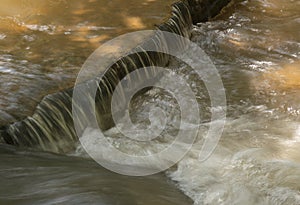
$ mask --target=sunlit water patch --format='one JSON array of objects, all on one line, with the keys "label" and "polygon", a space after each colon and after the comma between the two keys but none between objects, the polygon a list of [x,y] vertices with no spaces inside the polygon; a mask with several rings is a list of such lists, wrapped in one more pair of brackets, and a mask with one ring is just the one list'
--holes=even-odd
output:
[{"label": "sunlit water patch", "polygon": [[[205,87],[189,72],[185,65],[177,64],[177,69],[183,72],[190,85],[197,94],[197,98],[203,115],[203,120],[195,143],[189,153],[175,166],[167,171],[167,175],[176,182],[179,188],[186,194],[193,199],[195,204],[271,204],[300,204],[300,164],[299,137],[300,123],[299,119],[300,99],[299,75],[300,71],[299,62],[300,58],[299,19],[299,1],[268,1],[254,0],[250,1],[237,2],[227,9],[214,21],[200,24],[193,29],[193,40],[206,51],[213,60],[221,74],[228,98],[228,117],[224,132],[216,150],[206,162],[199,162],[199,155],[209,124],[210,110],[209,101]],[[118,133],[118,130],[113,129],[102,134],[100,139],[95,136],[93,130],[87,130],[84,136],[88,145],[101,145],[101,140],[107,140],[118,149],[137,155],[154,153],[167,146],[174,139],[163,133],[154,141],[143,143],[134,142]],[[171,100],[169,96],[157,90],[145,94],[142,98],[138,99],[132,112],[132,116],[136,117],[141,126],[147,127],[147,119],[155,106],[169,105],[163,108],[168,111],[169,131],[179,122],[175,120],[180,112],[176,107],[176,102]],[[76,154],[80,155],[84,153],[80,145]],[[107,158],[113,157],[98,153],[100,157]],[[129,161],[123,161],[127,165],[134,165]],[[151,104],[151,100],[157,104]],[[157,119],[158,125],[161,119]]]},{"label": "sunlit water patch", "polygon": [[[186,156],[166,173],[169,178],[176,182],[178,187],[197,204],[250,204],[300,204],[300,152],[298,148],[300,144],[299,65],[300,55],[299,22],[299,1],[291,0],[249,0],[233,4],[213,21],[195,26],[193,30],[193,41],[203,48],[212,59],[221,75],[226,91],[228,103],[227,123],[221,139],[214,153],[204,162],[199,162],[199,156],[209,125],[216,122],[210,122],[211,112],[210,101],[204,85],[185,64],[174,62],[173,71],[181,73],[195,92],[201,113],[201,121],[199,133],[192,148]],[[72,26],[63,22],[50,23],[45,17],[46,11],[42,10],[35,15],[44,17],[42,22],[31,21],[34,16],[23,22],[17,17],[1,19],[11,25],[13,31],[22,33],[23,37],[16,41],[11,34],[4,29],[0,33],[0,42],[7,42],[1,57],[0,72],[4,77],[17,76],[15,80],[3,81],[5,99],[1,103],[9,108],[20,109],[17,105],[6,103],[16,100],[11,91],[21,89],[24,84],[40,86],[39,83],[50,84],[58,75],[61,81],[72,79],[79,64],[94,45],[106,39],[105,35],[101,37],[98,32],[111,32],[119,27],[114,24],[106,25],[92,24],[76,17]],[[114,147],[130,155],[147,155],[159,152],[169,146],[176,136],[180,115],[180,109],[171,95],[158,89],[154,89],[135,99],[131,108],[131,116],[137,127],[145,129],[149,126],[149,117],[155,119],[155,126],[160,130],[163,121],[155,111],[158,106],[166,112],[167,123],[163,133],[152,141],[139,142],[123,136],[115,127],[103,133],[88,127],[82,136],[82,142],[102,158],[108,160],[114,160],[114,156],[107,156],[103,144],[104,139]],[[19,197],[30,196],[37,193],[45,203],[54,196],[35,189],[49,181],[53,184],[46,186],[53,192],[60,202],[64,202],[72,196],[61,196],[56,190],[65,190],[60,182],[50,180],[49,175],[64,180],[71,188],[70,194],[81,202],[86,202],[90,199],[99,199],[97,193],[111,193],[111,186],[100,189],[94,188],[102,183],[96,164],[92,166],[85,159],[79,158],[78,167],[73,159],[69,165],[69,158],[65,159],[48,156],[51,160],[28,156],[39,169],[34,171],[39,177],[32,176],[26,171],[26,175],[37,180],[31,182],[32,188]],[[4,172],[9,170],[11,179],[15,179],[24,170],[19,158],[9,152],[3,157],[15,159],[20,164],[19,168],[8,163],[7,168],[3,167]],[[134,15],[123,18],[125,14],[121,13],[122,20],[132,29],[144,28],[143,21]],[[89,157],[79,143],[76,152],[68,154],[83,157]],[[75,14],[81,16],[90,14],[89,8],[71,10]],[[30,51],[45,45],[45,42],[51,46],[40,51]],[[124,166],[135,166],[134,161],[122,161]],[[195,128],[190,124],[183,124],[182,128],[187,130]],[[8,120],[15,118],[14,114],[4,113]],[[59,44],[53,45],[52,35],[57,37]],[[135,203],[132,197],[121,202]],[[67,162],[67,166],[57,165],[57,161]],[[54,164],[55,168],[45,167],[48,162]],[[2,197],[14,197],[14,194],[6,193]],[[82,175],[86,176],[84,180],[74,177]],[[83,182],[87,183],[86,187],[77,187]],[[70,5],[65,0],[57,4]],[[104,178],[114,178],[114,176],[104,174]],[[171,197],[181,193],[171,191]],[[160,191],[170,193],[167,188]],[[170,205],[176,203],[169,198]],[[68,50],[61,51],[61,45]],[[94,185],[93,189],[89,190],[89,185]],[[176,201],[180,204],[187,203],[182,201]],[[150,4],[150,0],[141,3]],[[132,187],[139,186],[134,182]],[[48,56],[44,60],[40,56]],[[135,138],[140,137],[133,132]],[[122,194],[127,190],[121,189]],[[6,179],[7,184],[12,182]],[[147,168],[147,162],[143,165]],[[63,172],[58,174],[56,170]]]},{"label": "sunlit water patch", "polygon": [[173,0],[161,1],[142,1],[134,0],[126,1],[118,0],[110,1],[102,0],[98,1],[60,0],[56,1],[48,0],[44,1],[26,0],[0,0],[0,71],[1,79],[0,84],[1,88],[0,99],[0,112],[4,114],[0,121],[1,126],[13,122],[18,121],[32,114],[37,105],[45,95],[59,91],[73,86],[78,73],[82,65],[90,54],[103,43],[115,37],[128,32],[144,29],[153,29],[155,24],[161,23],[169,11],[170,5]]},{"label": "sunlit water patch", "polygon": [[170,177],[178,182],[180,188],[198,204],[300,204],[300,174],[299,130],[300,124],[299,117],[300,99],[299,76],[300,72],[299,61],[300,57],[299,20],[299,1],[263,1],[257,0],[238,3],[224,11],[215,21],[201,24],[194,28],[193,40],[206,50],[216,64],[222,76],[228,98],[228,118],[226,127],[220,142],[214,154],[204,163],[200,163],[195,155],[202,146],[196,143],[190,154],[178,164],[177,168],[168,172]]}]

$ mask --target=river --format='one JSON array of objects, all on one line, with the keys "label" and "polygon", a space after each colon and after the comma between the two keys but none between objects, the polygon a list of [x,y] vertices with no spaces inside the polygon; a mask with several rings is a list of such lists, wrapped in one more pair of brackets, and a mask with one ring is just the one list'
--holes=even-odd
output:
[{"label": "river", "polygon": [[[300,204],[300,53],[300,2],[296,0],[256,0],[240,1],[236,0],[211,21],[195,25],[192,30],[192,40],[205,51],[214,63],[222,79],[225,88],[227,100],[227,117],[224,131],[216,149],[207,161],[201,163],[198,157],[209,125],[217,122],[210,122],[211,110],[208,93],[202,81],[195,77],[187,65],[174,60],[170,65],[173,72],[182,74],[196,92],[202,115],[201,129],[192,148],[182,160],[162,174],[140,178],[117,175],[103,169],[90,159],[79,143],[75,152],[60,155],[1,145],[1,185],[0,199],[5,204],[186,204],[204,205],[255,204],[263,205]],[[72,84],[81,65],[87,56],[99,43],[119,34],[134,30],[148,28],[165,16],[161,14],[167,11],[160,5],[161,1],[145,1],[147,8],[141,6],[140,13],[128,15],[134,26],[129,28],[124,23],[109,21],[107,25],[100,23],[101,13],[94,9],[96,4],[100,10],[103,6],[102,2],[92,1],[83,5],[74,3],[74,17],[80,16],[70,20],[65,10],[59,10],[63,4],[72,8],[74,2],[62,1],[56,3],[50,2],[55,12],[50,20],[42,16],[48,9],[38,11],[39,15],[27,18],[22,29],[17,26],[21,20],[17,17],[1,19],[16,29],[6,30],[6,26],[0,31],[3,44],[1,51],[1,89],[1,109],[6,123],[29,115],[36,104],[44,94],[66,88]],[[167,112],[167,130],[156,140],[146,143],[136,142],[121,136],[115,127],[102,134],[116,147],[124,152],[135,155],[156,152],[168,146],[171,139],[166,133],[172,133],[180,114],[178,105],[172,97],[158,89],[154,89],[136,98],[131,108],[133,119],[144,127],[149,126],[148,115],[159,116],[152,108],[159,107]],[[92,147],[97,145],[97,150],[105,150],[101,141],[97,142],[94,129],[86,129],[80,141]],[[128,10],[137,12],[136,5],[144,5],[139,0],[126,5]],[[111,1],[117,4],[107,8],[109,13],[116,13],[112,11],[122,1]],[[115,19],[124,19],[122,12],[118,13]],[[88,20],[89,10],[93,10],[92,19]],[[159,128],[162,120],[157,116],[156,121]],[[49,46],[40,48],[47,41]],[[46,89],[40,89],[41,85],[45,85]],[[78,10],[80,5],[86,8]],[[140,22],[147,22],[144,27]],[[62,43],[55,45],[56,40]],[[131,162],[123,162],[129,166]],[[65,17],[58,18],[59,14]]]}]

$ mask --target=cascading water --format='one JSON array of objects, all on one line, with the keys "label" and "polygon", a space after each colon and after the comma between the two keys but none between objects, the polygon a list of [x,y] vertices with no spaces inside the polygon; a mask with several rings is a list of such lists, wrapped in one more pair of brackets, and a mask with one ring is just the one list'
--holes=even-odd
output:
[{"label": "cascading water", "polygon": [[[300,165],[299,141],[300,135],[299,108],[299,72],[299,2],[292,0],[254,0],[234,2],[212,21],[200,23],[215,15],[225,2],[207,3],[189,0],[189,7],[182,7],[182,4],[174,4],[173,19],[162,25],[160,29],[174,32],[186,36],[191,34],[192,40],[204,49],[214,62],[222,78],[226,91],[228,103],[227,112],[228,116],[224,132],[216,150],[208,160],[200,162],[198,157],[208,128],[211,123],[210,118],[211,110],[220,108],[211,108],[208,94],[203,83],[187,65],[165,55],[154,58],[164,59],[157,63],[145,58],[150,55],[141,53],[143,61],[137,60],[142,58],[135,56],[129,59],[121,59],[109,69],[135,68],[133,61],[138,65],[168,65],[173,72],[181,74],[196,94],[202,116],[200,130],[195,143],[189,153],[177,164],[165,173],[193,201],[180,197],[180,193],[164,184],[156,183],[166,179],[156,175],[147,183],[141,183],[145,178],[132,179],[101,171],[89,159],[81,145],[76,144],[77,138],[71,123],[71,90],[47,96],[40,104],[33,116],[9,126],[1,133],[6,143],[59,152],[67,152],[80,158],[42,153],[31,153],[26,150],[16,151],[9,147],[1,148],[5,160],[1,170],[5,177],[4,184],[9,184],[11,180],[15,180],[21,188],[12,192],[15,187],[8,188],[11,192],[1,191],[0,200],[5,198],[17,201],[26,199],[29,203],[46,204],[55,199],[57,203],[93,203],[97,200],[106,204],[116,204],[116,200],[122,204],[244,204],[300,204]],[[106,148],[101,141],[106,140],[123,152],[132,155],[140,155],[159,152],[167,147],[177,130],[180,109],[177,102],[166,92],[156,88],[142,93],[134,99],[130,107],[132,120],[140,127],[149,127],[149,116],[155,119],[155,125],[159,130],[163,123],[155,111],[157,106],[166,111],[167,125],[160,137],[148,142],[139,142],[122,136],[115,127],[103,132],[102,136],[92,128],[85,129],[81,141],[92,150],[105,153]],[[116,78],[107,69],[106,73],[108,77],[100,89],[101,93],[106,92],[105,99],[109,99],[110,87],[116,84],[110,80]],[[130,198],[123,195],[127,190],[117,186],[138,187],[144,199],[130,192]],[[145,192],[153,192],[144,186],[163,187],[160,191],[154,193],[156,199],[150,198]],[[22,160],[16,160],[13,155],[25,155],[30,165],[22,165]],[[105,112],[109,107],[100,98],[100,112]],[[109,183],[102,179],[116,179],[111,187],[97,187]],[[193,53],[192,49],[182,54],[182,58],[186,58]],[[46,191],[37,191],[34,187],[46,186]],[[194,26],[190,29],[189,18],[190,12]],[[183,129],[191,129],[190,124],[182,124]],[[54,160],[59,163],[52,166],[46,165]],[[26,177],[30,180],[29,186],[25,186]],[[12,169],[14,162],[21,166]],[[124,165],[132,165],[130,161],[124,161]],[[64,191],[65,183],[71,188]],[[67,193],[63,195],[58,194],[57,190]],[[37,195],[33,201],[28,198]],[[76,177],[84,173],[84,178]],[[114,156],[105,156],[108,160]],[[25,177],[20,180],[15,179],[19,177]],[[121,73],[120,78],[127,73]]]},{"label": "cascading water", "polygon": [[[66,152],[72,150],[77,140],[77,136],[74,129],[72,111],[72,94],[73,90],[70,89],[65,91],[46,96],[38,106],[33,116],[26,119],[3,128],[1,132],[2,140],[9,144],[32,147],[55,152]],[[129,73],[138,68],[150,66],[165,66],[169,61],[169,56],[165,54],[152,52],[135,52],[137,53],[118,60],[115,64],[108,68],[104,68],[98,69],[100,81],[99,85],[98,94],[96,100],[96,107],[99,118],[99,127],[105,130],[113,126],[110,111],[110,99],[115,87],[120,79],[122,79]],[[223,1],[215,4],[211,4],[204,1],[200,3],[196,1],[185,1],[176,3],[172,7],[172,14],[169,20],[157,27],[160,30],[170,32],[189,38],[192,24],[192,18],[196,19],[200,18],[198,13],[194,15],[190,13],[191,8],[197,8],[197,12],[205,12],[201,14],[201,21],[207,19],[213,15],[216,15],[221,8],[229,2]],[[153,36],[141,43],[137,43],[141,49],[149,44],[154,44],[153,47],[162,47],[164,46],[157,37],[158,34],[153,34]],[[89,84],[95,84],[97,79],[93,79],[81,83],[88,84],[83,86],[87,89],[82,91],[83,98],[94,100],[88,90]],[[86,126],[86,121],[88,121],[90,113],[84,113],[84,116],[81,116],[82,126]],[[174,42],[174,46],[178,46],[177,50],[180,50],[180,42]]]}]

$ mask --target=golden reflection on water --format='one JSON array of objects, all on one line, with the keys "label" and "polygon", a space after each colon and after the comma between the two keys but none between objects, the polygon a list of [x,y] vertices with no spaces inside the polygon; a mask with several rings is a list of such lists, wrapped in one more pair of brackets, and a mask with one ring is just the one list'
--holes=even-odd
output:
[{"label": "golden reflection on water", "polygon": [[[26,116],[31,115],[37,104],[46,94],[52,93],[73,86],[77,75],[82,65],[90,54],[103,43],[113,38],[125,33],[143,29],[153,29],[155,24],[161,23],[166,17],[170,11],[170,4],[176,0],[173,0],[64,0],[0,0],[0,75],[1,79],[0,84],[0,110],[1,116],[12,116],[4,118],[4,124],[13,120],[5,120],[15,118],[19,120]],[[3,123],[0,118],[0,125]]]},{"label": "golden reflection on water", "polygon": [[278,68],[270,68],[265,72],[261,73],[251,81],[251,85],[254,89],[258,98],[262,98],[269,99],[269,103],[272,108],[283,110],[293,116],[299,119],[300,113],[300,106],[299,102],[300,90],[300,60],[292,63],[286,63],[282,65]]},{"label": "golden reflection on water", "polygon": [[280,89],[287,90],[296,89],[300,89],[300,61],[289,64],[284,65],[281,69],[280,69],[266,73],[263,74],[263,78],[270,82],[273,86],[274,89]]},{"label": "golden reflection on water", "polygon": [[[43,0],[0,0],[0,33],[5,34],[7,38],[12,38],[16,32],[27,32],[38,31],[47,33],[53,35],[64,35],[64,39],[69,41],[81,39],[85,39],[91,47],[98,47],[100,43],[108,39],[103,37],[99,38],[96,36],[106,34],[111,38],[130,31],[148,28],[154,28],[154,24],[160,23],[170,10],[170,5],[174,0],[161,1],[137,0],[132,0],[128,1],[118,0],[109,1],[105,0],[92,1],[68,0],[61,1]],[[63,40],[59,42],[63,45]],[[90,41],[91,38],[95,39]]]}]

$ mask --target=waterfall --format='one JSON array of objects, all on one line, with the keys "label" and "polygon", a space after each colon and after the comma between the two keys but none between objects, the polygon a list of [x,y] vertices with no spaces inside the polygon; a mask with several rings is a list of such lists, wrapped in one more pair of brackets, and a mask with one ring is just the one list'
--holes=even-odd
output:
[{"label": "waterfall", "polygon": [[[94,100],[87,88],[95,83],[99,82],[95,103],[99,126],[103,131],[114,126],[110,110],[110,105],[112,94],[118,82],[122,79],[129,73],[139,68],[153,66],[166,66],[171,58],[168,54],[143,51],[143,47],[153,43],[157,48],[164,45],[158,37],[160,31],[165,31],[174,33],[184,37],[189,38],[193,23],[203,22],[217,15],[224,6],[228,4],[230,0],[182,0],[172,5],[172,11],[170,17],[163,23],[157,26],[157,33],[155,33],[137,47],[137,51],[130,55],[119,59],[116,63],[106,69],[95,78],[82,83],[82,96],[88,102]],[[2,127],[0,131],[0,142],[14,145],[27,147],[55,152],[67,152],[75,148],[78,138],[73,125],[72,104],[72,100],[73,88],[45,96],[37,107],[33,115],[21,121]],[[81,126],[85,127],[89,119],[89,113],[83,113],[80,118]],[[179,50],[182,46],[179,42],[174,42],[174,46]],[[159,73],[151,73],[151,77],[159,77]]]}]

